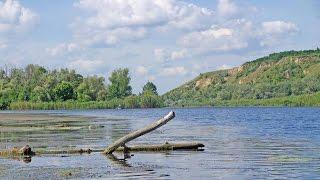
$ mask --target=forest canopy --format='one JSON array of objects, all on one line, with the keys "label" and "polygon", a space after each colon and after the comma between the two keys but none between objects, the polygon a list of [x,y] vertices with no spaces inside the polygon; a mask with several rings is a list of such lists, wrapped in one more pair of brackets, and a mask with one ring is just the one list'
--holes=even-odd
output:
[{"label": "forest canopy", "polygon": [[133,108],[138,107],[159,107],[163,104],[161,99],[158,95],[155,85],[148,81],[145,86],[153,85],[152,90],[153,93],[142,93],[139,95],[132,94],[132,88],[130,84],[131,79],[128,68],[122,68],[114,70],[109,78],[110,83],[106,85],[105,78],[94,75],[85,77],[74,70],[66,69],[58,69],[50,70],[38,65],[30,64],[23,68],[4,68],[0,69],[0,108],[5,109],[9,108],[11,104],[18,106],[35,105],[52,103],[56,105],[63,102],[70,102],[70,101],[84,104],[90,102],[100,102],[104,101],[106,107],[111,99],[115,107],[116,106],[124,106]]}]

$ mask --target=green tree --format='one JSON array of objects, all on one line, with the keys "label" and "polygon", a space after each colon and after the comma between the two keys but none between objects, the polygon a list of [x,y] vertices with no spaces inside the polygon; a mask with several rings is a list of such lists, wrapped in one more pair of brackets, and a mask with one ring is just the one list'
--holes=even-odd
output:
[{"label": "green tree", "polygon": [[140,106],[143,108],[150,108],[161,107],[163,106],[163,102],[162,98],[156,95],[151,91],[146,91],[145,93],[140,96]]},{"label": "green tree", "polygon": [[62,81],[64,82],[59,83],[54,89],[54,93],[57,100],[60,100],[65,101],[71,99],[73,99],[75,96],[74,90],[71,84],[68,82]]},{"label": "green tree", "polygon": [[306,91],[311,94],[312,93],[316,93],[314,92],[320,91],[320,75],[316,76],[310,77],[305,78],[306,86]]},{"label": "green tree", "polygon": [[132,94],[132,88],[130,85],[130,81],[131,79],[129,75],[129,71],[128,68],[123,68],[125,69],[120,68],[112,72],[111,76],[109,78],[110,83],[111,83],[108,87],[108,96],[111,98],[121,98],[126,97]]},{"label": "green tree", "polygon": [[8,107],[10,103],[9,92],[8,90],[4,90],[0,91],[0,110],[4,110],[8,108],[6,107]]},{"label": "green tree", "polygon": [[90,77],[84,78],[82,83],[78,86],[77,91],[77,99],[81,101],[88,101],[105,100],[107,94],[104,83],[104,77],[92,76]]},{"label": "green tree", "polygon": [[139,97],[135,95],[133,95],[126,97],[124,100],[124,104],[126,108],[139,108]]},{"label": "green tree", "polygon": [[31,97],[32,97],[31,99],[36,102],[46,102],[50,100],[50,96],[47,92],[46,89],[40,86],[36,86],[33,90],[32,93]]},{"label": "green tree", "polygon": [[106,89],[101,89],[97,94],[97,99],[95,100],[100,101],[105,101],[107,97],[107,93]]},{"label": "green tree", "polygon": [[144,94],[144,93],[149,91],[155,94],[156,95],[158,95],[157,88],[155,84],[149,81],[143,86],[143,89],[142,94]]}]

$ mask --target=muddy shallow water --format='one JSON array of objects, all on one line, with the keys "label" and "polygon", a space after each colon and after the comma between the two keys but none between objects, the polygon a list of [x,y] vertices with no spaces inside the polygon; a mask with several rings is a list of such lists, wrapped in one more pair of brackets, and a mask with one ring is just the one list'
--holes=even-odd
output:
[{"label": "muddy shallow water", "polygon": [[[179,151],[152,153],[136,153],[129,159],[122,161],[123,155],[118,153],[108,157],[98,153],[82,155],[45,155],[32,157],[31,162],[26,163],[21,159],[0,158],[0,179],[38,179],[87,178],[133,179],[137,178],[152,179],[210,179],[214,178],[225,179],[261,179],[292,178],[311,179],[320,178],[320,108],[191,108],[187,109],[173,109],[176,113],[176,118],[158,130],[137,139],[129,144],[156,143],[190,141],[197,141],[206,144],[205,151],[201,152],[187,151]],[[140,109],[136,110],[109,110],[39,111],[17,112],[8,111],[0,113],[0,150],[28,144],[35,149],[44,149],[49,150],[60,149],[83,148],[101,149],[120,137],[149,123],[168,113],[172,109]]]}]

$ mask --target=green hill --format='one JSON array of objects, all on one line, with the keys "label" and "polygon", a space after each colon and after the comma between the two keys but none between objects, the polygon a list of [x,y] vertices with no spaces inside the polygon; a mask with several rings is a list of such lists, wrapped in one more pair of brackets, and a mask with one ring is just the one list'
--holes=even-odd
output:
[{"label": "green hill", "polygon": [[170,91],[162,96],[167,106],[195,106],[214,105],[231,106],[254,105],[284,105],[301,106],[306,105],[310,106],[315,105],[320,105],[320,49],[315,50],[293,51],[289,51],[271,54],[268,56],[260,58],[231,69],[208,72],[203,74],[177,88]]}]

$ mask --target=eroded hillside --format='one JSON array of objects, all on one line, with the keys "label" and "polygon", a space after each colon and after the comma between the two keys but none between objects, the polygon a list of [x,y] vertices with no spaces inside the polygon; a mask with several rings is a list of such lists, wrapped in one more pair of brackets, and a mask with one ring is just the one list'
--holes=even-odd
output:
[{"label": "eroded hillside", "polygon": [[208,72],[200,75],[193,80],[163,95],[164,98],[167,105],[172,106],[185,106],[208,105],[214,105],[216,101],[221,101],[243,99],[266,99],[300,95],[311,94],[320,91],[320,49],[315,50],[297,51],[290,51],[272,54],[268,56],[252,61],[231,69]]}]

